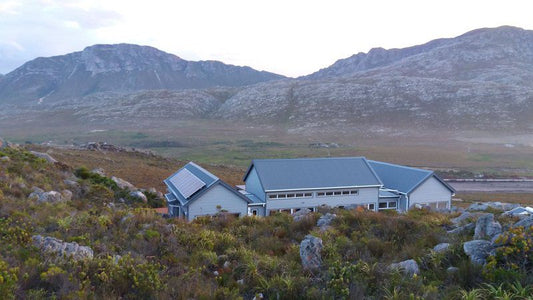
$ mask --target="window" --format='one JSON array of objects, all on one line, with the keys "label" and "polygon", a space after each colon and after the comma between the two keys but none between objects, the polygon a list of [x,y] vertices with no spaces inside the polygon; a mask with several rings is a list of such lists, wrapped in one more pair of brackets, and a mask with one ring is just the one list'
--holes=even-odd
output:
[{"label": "window", "polygon": [[304,194],[300,193],[299,193],[295,194],[296,199],[297,198],[300,198],[304,196]]},{"label": "window", "polygon": [[349,195],[350,193],[350,191],[344,190],[346,191],[342,191],[342,195]]},{"label": "window", "polygon": [[396,208],[396,202],[389,202],[388,205],[389,203],[389,208]]},{"label": "window", "polygon": [[325,195],[328,196],[332,196],[333,194],[333,192],[326,192]]},{"label": "window", "polygon": [[295,196],[295,194],[287,194],[287,198],[294,198]]},{"label": "window", "polygon": [[255,216],[257,216],[258,211],[255,209],[252,210],[252,215]]},{"label": "window", "polygon": [[356,195],[358,194],[358,190],[354,189],[352,190],[339,190],[323,192],[317,192],[317,197],[332,196],[339,196]]},{"label": "window", "polygon": [[312,197],[312,193],[304,193],[304,196],[307,197]]},{"label": "window", "polygon": [[277,194],[270,194],[269,197],[269,199],[276,199],[277,198]]},{"label": "window", "polygon": [[375,210],[375,205],[373,204],[368,204],[368,209],[371,210]]},{"label": "window", "polygon": [[312,197],[312,193],[276,193],[274,194],[269,194],[268,197],[270,199],[277,199],[296,198],[301,198]]},{"label": "window", "polygon": [[278,198],[286,198],[287,195],[285,194],[278,194],[278,196],[277,194]]},{"label": "window", "polygon": [[387,207],[387,202],[381,202],[383,203],[379,203],[379,209],[386,209]]},{"label": "window", "polygon": [[318,192],[317,195],[317,197],[322,197],[326,194],[323,192]]}]

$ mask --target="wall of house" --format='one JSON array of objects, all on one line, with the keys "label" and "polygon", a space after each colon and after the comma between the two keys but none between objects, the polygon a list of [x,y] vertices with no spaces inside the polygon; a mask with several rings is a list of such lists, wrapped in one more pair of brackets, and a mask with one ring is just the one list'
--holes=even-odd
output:
[{"label": "wall of house", "polygon": [[260,199],[264,201],[265,199],[265,194],[261,185],[258,174],[257,173],[255,167],[250,171],[245,181],[246,191],[255,195]]},{"label": "wall of house", "polygon": [[440,203],[439,208],[445,208],[441,206],[445,203],[448,209],[451,202],[452,192],[447,188],[438,180],[434,177],[431,177],[423,183],[412,192],[410,193],[409,198],[409,203],[410,207],[417,204],[434,206],[436,203]]},{"label": "wall of house", "polygon": [[[188,205],[188,220],[193,220],[195,217],[205,215],[213,215],[222,210],[232,213],[237,213],[241,216],[246,216],[248,212],[247,202],[243,199],[220,184],[217,184],[198,198]],[[216,208],[220,205],[220,209]]]},{"label": "wall of house", "polygon": [[354,195],[349,195],[317,197],[317,192],[324,192],[330,190],[310,191],[299,191],[294,193],[304,192],[312,192],[312,197],[306,198],[276,199],[268,199],[268,192],[266,203],[267,215],[270,210],[289,209],[317,207],[324,205],[332,207],[344,206],[347,207],[353,205],[360,205],[374,202],[376,209],[378,204],[379,188],[377,187],[368,187],[366,188],[358,188],[358,194]]},{"label": "wall of house", "polygon": [[249,206],[248,211],[249,211],[249,215],[252,215],[252,210],[257,210],[257,216],[263,217],[264,215],[265,217],[265,207],[261,206],[257,206],[253,205],[255,206]]}]

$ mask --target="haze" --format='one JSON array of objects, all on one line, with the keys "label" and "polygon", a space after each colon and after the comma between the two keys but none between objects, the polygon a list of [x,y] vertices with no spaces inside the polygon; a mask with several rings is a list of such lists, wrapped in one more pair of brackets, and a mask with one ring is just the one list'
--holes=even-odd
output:
[{"label": "haze", "polygon": [[0,73],[5,74],[31,59],[41,56],[53,56],[81,50],[86,46],[102,43],[131,43],[152,46],[177,55],[188,60],[218,60],[228,64],[242,65],[294,77],[307,74],[330,65],[338,59],[360,52],[366,52],[374,47],[397,48],[420,44],[439,37],[452,37],[477,28],[510,25],[533,30],[533,4],[529,1],[287,1],[99,1],[63,1],[49,0],[11,1],[0,1]]}]

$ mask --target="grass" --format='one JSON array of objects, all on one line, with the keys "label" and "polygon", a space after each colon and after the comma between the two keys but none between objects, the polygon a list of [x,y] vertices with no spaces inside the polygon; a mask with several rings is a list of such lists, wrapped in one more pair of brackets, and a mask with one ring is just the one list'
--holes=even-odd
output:
[{"label": "grass", "polygon": [[[529,193],[480,193],[477,192],[473,193],[458,193],[455,197],[461,199],[466,206],[474,202],[498,202],[515,203],[523,205],[533,206],[533,194]],[[462,206],[461,202],[455,202],[453,203]]]}]

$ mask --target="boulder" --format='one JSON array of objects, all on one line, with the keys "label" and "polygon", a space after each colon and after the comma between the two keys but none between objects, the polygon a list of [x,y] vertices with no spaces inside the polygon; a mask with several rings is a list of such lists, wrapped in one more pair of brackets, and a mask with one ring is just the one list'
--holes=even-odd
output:
[{"label": "boulder", "polygon": [[99,175],[104,177],[106,176],[105,172],[103,168],[96,168],[90,171],[91,173]]},{"label": "boulder", "polygon": [[459,268],[453,266],[449,266],[451,267],[448,267],[446,271],[447,271],[448,274],[454,274],[458,272],[459,270]]},{"label": "boulder", "polygon": [[134,191],[138,189],[132,184],[120,178],[114,176],[110,178],[116,183],[119,188],[123,189],[127,189],[131,191]]},{"label": "boulder", "polygon": [[37,187],[32,187],[32,193],[29,194],[28,199],[32,199],[37,200],[44,194],[44,190],[41,189]]},{"label": "boulder", "polygon": [[486,203],[472,203],[467,209],[467,210],[472,211],[484,211],[488,209],[489,207],[490,206]]},{"label": "boulder", "polygon": [[300,245],[300,255],[302,263],[303,268],[309,270],[319,269],[322,263],[321,252],[323,248],[322,238],[315,237],[311,235],[307,235]]},{"label": "boulder", "polygon": [[458,226],[465,221],[475,216],[471,213],[467,211],[465,211],[459,216],[450,220],[455,226]]},{"label": "boulder", "polygon": [[486,263],[486,258],[489,256],[490,252],[493,248],[490,241],[484,240],[473,240],[464,243],[463,248],[466,255],[468,255],[472,263],[483,265]]},{"label": "boulder", "polygon": [[79,183],[76,181],[68,179],[66,179],[62,181],[65,183],[63,184],[67,184],[66,185],[72,188],[77,188],[79,187]]},{"label": "boulder", "polygon": [[148,201],[146,195],[140,191],[133,191],[128,194],[132,197],[142,201],[146,203]]},{"label": "boulder", "polygon": [[45,192],[36,200],[39,202],[55,203],[64,201],[62,194],[56,191],[47,191],[49,192]]},{"label": "boulder", "polygon": [[297,222],[304,220],[307,217],[310,212],[308,209],[302,209],[296,212],[292,215],[294,221]]},{"label": "boulder", "polygon": [[412,276],[416,274],[418,275],[420,272],[419,267],[416,261],[412,259],[411,259],[400,262],[391,264],[388,268],[398,270],[402,272],[406,275]]},{"label": "boulder", "polygon": [[58,161],[49,155],[50,154],[35,151],[31,151],[29,152],[36,156],[44,159],[48,162],[51,163],[55,163]]},{"label": "boulder", "polygon": [[519,221],[512,225],[513,228],[520,227],[524,227],[524,228],[529,230],[533,225],[533,216],[529,216],[531,217],[525,218]]},{"label": "boulder", "polygon": [[46,255],[56,255],[56,257],[69,259],[76,260],[92,259],[94,254],[92,249],[87,246],[81,246],[74,242],[70,243],[61,241],[61,240],[51,237],[44,237],[40,235],[32,236],[33,244],[38,248]]},{"label": "boulder", "polygon": [[490,239],[496,235],[502,233],[502,227],[499,222],[494,220],[494,215],[491,213],[482,216],[477,219],[475,228],[474,239],[481,239],[488,238]]},{"label": "boulder", "polygon": [[439,243],[433,248],[433,252],[434,251],[438,253],[445,252],[449,249],[451,245],[448,243]]},{"label": "boulder", "polygon": [[323,231],[327,229],[335,218],[337,217],[336,214],[326,213],[326,214],[321,216],[318,220],[317,222],[317,226]]},{"label": "boulder", "polygon": [[446,232],[449,234],[461,234],[472,230],[475,228],[475,224],[473,223],[469,223],[465,225],[454,229]]}]

